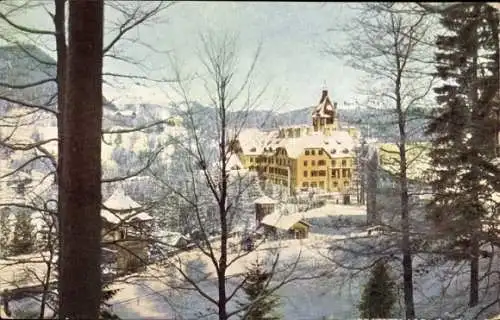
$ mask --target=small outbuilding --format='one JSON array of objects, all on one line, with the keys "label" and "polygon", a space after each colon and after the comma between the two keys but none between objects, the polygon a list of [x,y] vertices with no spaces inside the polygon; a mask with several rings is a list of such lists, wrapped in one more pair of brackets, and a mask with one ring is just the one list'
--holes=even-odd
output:
[{"label": "small outbuilding", "polygon": [[254,201],[255,206],[256,218],[256,225],[259,226],[261,222],[264,217],[270,214],[274,211],[276,206],[278,203],[277,201],[265,195],[260,197]]},{"label": "small outbuilding", "polygon": [[136,202],[124,193],[123,189],[117,188],[113,193],[103,204],[101,215],[103,221],[102,236],[106,248],[116,252],[118,274],[144,269],[147,258],[147,254],[148,238],[150,237],[152,217],[148,213],[144,212],[142,206]]},{"label": "small outbuilding", "polygon": [[261,226],[264,230],[265,235],[272,238],[299,239],[303,239],[308,238],[309,233],[311,225],[303,218],[302,214],[296,213],[294,214],[284,215],[278,212],[274,212],[274,213],[267,215],[263,218],[261,222]]}]

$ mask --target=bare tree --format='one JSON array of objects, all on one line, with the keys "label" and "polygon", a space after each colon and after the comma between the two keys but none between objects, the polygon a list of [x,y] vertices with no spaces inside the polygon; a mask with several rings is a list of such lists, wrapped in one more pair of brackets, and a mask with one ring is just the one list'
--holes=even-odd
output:
[{"label": "bare tree", "polygon": [[[18,122],[14,124],[1,125],[8,130],[3,132],[1,141],[2,149],[9,153],[24,154],[25,158],[12,167],[12,171],[2,175],[3,179],[18,171],[44,165],[48,171],[47,176],[44,180],[59,177],[62,169],[63,145],[65,135],[63,135],[63,118],[64,118],[67,48],[65,31],[67,18],[65,12],[67,2],[63,0],[55,0],[53,9],[48,2],[26,1],[22,3],[5,3],[0,14],[0,20],[7,31],[0,36],[23,56],[32,62],[19,69],[8,68],[11,63],[7,63],[4,80],[1,84],[0,99],[6,109],[12,111],[14,115],[9,118]],[[116,15],[107,20],[106,27],[111,39],[102,49],[102,55],[106,60],[113,59],[125,63],[136,64],[137,69],[147,73],[141,64],[130,57],[126,57],[123,49],[120,44],[128,41],[145,47],[149,50],[154,49],[130,35],[132,30],[153,20],[161,12],[172,4],[163,2],[146,5],[125,3],[121,5],[114,4],[106,4]],[[57,137],[53,137],[43,140],[35,139],[32,144],[15,138],[17,134],[30,129],[39,121],[51,121],[56,120],[58,131]],[[57,192],[35,204],[25,204],[5,202],[0,205],[7,207],[20,207],[47,215],[45,221],[59,221],[55,208],[49,209],[44,205],[56,203],[59,213],[63,211],[63,201],[57,201]],[[37,9],[46,11],[52,20],[54,28],[45,30],[41,28],[24,26],[16,21],[17,16],[26,10]],[[107,85],[114,85],[116,79],[126,79],[138,81],[144,84],[162,82],[162,79],[152,79],[143,75],[125,74],[117,72],[101,73],[107,80]],[[118,177],[104,177],[103,182],[123,181],[130,177],[141,174],[155,159],[160,150],[151,152],[149,158],[145,160],[144,167]],[[50,223],[46,226],[53,232],[49,252],[60,257],[53,249],[58,245],[60,226]],[[158,119],[151,123],[141,124],[136,128],[129,128],[122,130],[124,134],[140,131],[166,123],[166,119]],[[48,288],[53,279],[51,270],[55,269],[54,260],[47,258],[47,272],[42,284],[43,288]],[[57,57],[55,61],[32,50],[34,47],[31,42],[51,51],[55,49]],[[39,79],[33,80],[29,74],[35,70],[39,70]],[[117,133],[105,127],[102,133],[107,134]],[[42,299],[40,315],[43,317],[45,305]],[[64,188],[59,188],[59,197],[64,197]],[[51,146],[55,141],[58,145],[58,153]],[[26,77],[16,77],[16,73],[24,75],[26,71]]]},{"label": "bare tree", "polygon": [[358,9],[358,13],[347,33],[347,44],[339,49],[330,47],[327,51],[335,56],[346,60],[349,66],[363,72],[372,85],[360,93],[369,97],[368,104],[376,109],[377,113],[390,119],[390,123],[398,128],[397,142],[398,174],[395,178],[399,186],[399,205],[401,241],[405,309],[407,318],[415,318],[413,291],[413,283],[412,250],[410,216],[408,168],[413,160],[408,158],[409,123],[413,111],[423,107],[432,86],[432,79],[428,68],[432,63],[429,57],[431,53],[427,45],[432,42],[427,40],[430,34],[430,24],[426,14],[414,11],[395,3],[378,3],[376,4],[363,4]]},{"label": "bare tree", "polygon": [[[244,202],[250,200],[245,195],[250,188],[258,186],[257,175],[245,170],[235,170],[233,161],[237,160],[236,150],[232,148],[248,118],[249,111],[254,107],[261,97],[263,90],[255,89],[252,78],[260,52],[258,49],[246,72],[239,73],[238,57],[235,38],[226,35],[218,36],[202,36],[202,47],[199,53],[204,72],[198,72],[197,77],[181,77],[181,71],[176,67],[176,74],[179,80],[176,86],[171,86],[182,100],[178,108],[185,119],[186,137],[178,141],[176,152],[184,163],[172,164],[181,166],[170,176],[161,175],[161,171],[150,170],[166,190],[178,198],[178,202],[184,207],[186,230],[194,241],[204,265],[208,264],[207,269],[192,266],[184,260],[184,255],[175,256],[168,259],[165,264],[176,270],[183,284],[169,284],[178,289],[196,292],[212,305],[219,319],[228,319],[238,315],[244,315],[250,310],[250,306],[231,308],[232,303],[246,281],[244,275],[231,271],[238,263],[242,263],[250,253],[242,249],[238,233],[250,235],[254,226],[245,224],[245,220],[254,220],[253,210],[247,210]],[[272,255],[267,267],[273,275],[266,285],[270,294],[292,280],[313,278],[317,276],[309,274],[305,275],[298,272],[300,255],[286,265],[278,255]],[[189,84],[183,78],[190,78],[193,84],[199,83],[205,88],[211,109],[201,109],[190,99]],[[217,294],[211,294],[204,285],[210,278],[211,271],[209,268],[214,270]],[[257,240],[255,247],[259,247],[262,242]]]}]

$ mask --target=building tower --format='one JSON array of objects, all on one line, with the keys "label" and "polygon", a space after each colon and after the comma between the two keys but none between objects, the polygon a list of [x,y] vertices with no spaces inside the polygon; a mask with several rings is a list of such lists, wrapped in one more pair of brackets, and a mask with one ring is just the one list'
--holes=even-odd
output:
[{"label": "building tower", "polygon": [[325,85],[322,90],[322,94],[318,105],[314,106],[314,109],[312,113],[312,118],[314,130],[316,132],[322,132],[326,135],[331,135],[332,131],[336,131],[338,127],[337,110],[337,103],[332,103],[328,95],[328,91]]}]

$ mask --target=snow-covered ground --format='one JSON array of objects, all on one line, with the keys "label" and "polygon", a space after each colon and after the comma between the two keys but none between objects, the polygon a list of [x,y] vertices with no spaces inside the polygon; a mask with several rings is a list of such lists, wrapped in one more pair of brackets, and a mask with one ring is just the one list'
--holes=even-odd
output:
[{"label": "snow-covered ground", "polygon": [[[228,280],[227,289],[229,293],[237,287],[247,266],[257,259],[270,263],[279,256],[274,286],[285,277],[289,277],[290,282],[284,285],[277,291],[281,300],[280,312],[286,320],[354,319],[359,317],[357,307],[363,287],[368,278],[368,270],[361,270],[374,256],[356,256],[348,250],[378,246],[383,241],[383,237],[366,235],[366,213],[363,207],[328,204],[303,213],[304,218],[313,223],[308,239],[272,241],[262,243],[252,252],[238,260],[229,267],[227,273]],[[204,293],[213,299],[217,299],[217,286],[215,269],[210,259],[196,249],[181,253],[168,261],[148,266],[146,271],[119,279],[112,285],[119,290],[111,301],[113,312],[123,319],[216,319],[216,306],[201,295],[180,274],[179,269],[190,277]],[[468,264],[439,263],[435,266],[428,266],[429,255],[414,257],[414,278],[416,313],[419,318],[451,318],[474,319],[481,306],[467,311],[468,287]],[[15,280],[19,281],[14,266],[0,268],[0,276],[3,280],[2,289]],[[12,301],[11,308],[15,316],[36,308],[36,304],[31,301]],[[403,282],[397,277],[402,274],[400,262],[392,262],[393,274],[398,285]],[[229,241],[234,245],[228,260],[241,253],[238,244],[241,239],[234,238]],[[490,288],[488,292],[481,292],[488,297],[482,300],[488,302],[495,298],[498,288]],[[243,298],[238,292],[228,306],[230,311],[236,308],[236,302]],[[402,300],[394,309],[396,319],[403,316]],[[481,315],[479,320],[494,315],[497,309]],[[482,259],[482,270],[489,268],[489,259]],[[352,267],[348,269],[336,265],[335,260]],[[497,267],[500,261],[495,257],[490,266]],[[36,267],[30,265],[32,273],[37,267],[44,268],[43,262]],[[490,283],[499,283],[497,278]],[[398,293],[402,298],[402,287]],[[215,255],[219,255],[214,245]],[[0,264],[7,264],[2,260]]]},{"label": "snow-covered ground", "polygon": [[[265,243],[266,247],[280,245],[279,253],[281,269],[276,277],[280,278],[290,270],[290,266],[300,257],[297,268],[292,277],[313,277],[313,279],[292,281],[278,290],[281,300],[281,312],[285,319],[321,319],[332,316],[336,319],[350,319],[359,317],[357,309],[362,288],[367,279],[367,272],[356,273],[335,266],[325,257],[329,256],[325,250],[336,237],[317,236],[313,234],[309,240],[289,240],[276,243]],[[175,272],[172,268],[153,266],[144,273],[127,279],[126,283],[117,282],[116,287],[121,289],[112,301],[114,312],[124,319],[139,318],[199,319],[203,316],[208,319],[216,319],[214,306],[190,287],[187,283],[174,276]],[[428,272],[415,275],[415,296],[417,315],[424,318],[441,317],[450,317],[462,314],[467,304],[467,265],[452,266],[448,264],[440,267],[427,267]],[[214,299],[218,296],[214,270],[209,261],[198,252],[191,252],[181,257],[186,273],[197,280],[201,289]],[[231,267],[227,276],[236,276],[243,272],[247,264],[256,259],[272,259],[274,253],[261,247]],[[237,277],[229,280],[228,289],[232,291],[241,279]],[[463,319],[472,319],[478,309],[465,313]],[[395,316],[403,316],[401,304],[395,308]],[[414,264],[416,269],[423,262],[423,258],[416,258]],[[400,274],[396,263],[393,267],[395,274]],[[234,304],[230,303],[228,309],[233,310]],[[458,274],[452,275],[450,269]],[[491,289],[490,294],[497,291]],[[235,300],[240,299],[237,294]]]},{"label": "snow-covered ground", "polygon": [[[340,235],[313,234],[308,239],[265,242],[255,250],[232,265],[228,270],[228,289],[230,293],[238,284],[247,265],[257,259],[271,264],[279,251],[279,260],[275,284],[286,276],[310,279],[292,281],[280,288],[277,292],[281,299],[281,313],[284,319],[311,320],[329,318],[336,319],[353,319],[359,317],[357,309],[362,288],[368,277],[367,271],[346,270],[335,265],[330,259],[335,258],[348,260],[349,255],[338,250],[333,252],[326,250],[334,243],[340,241],[349,248],[359,245],[360,241],[373,242],[373,237],[362,239],[347,239]],[[159,263],[148,267],[146,271],[119,279],[112,286],[121,289],[111,301],[113,311],[123,319],[217,319],[215,306],[194,290],[182,277],[172,264],[180,268],[210,297],[217,299],[217,288],[214,268],[209,259],[198,250],[192,250],[181,254],[167,263]],[[434,267],[429,265],[422,271],[420,265],[429,260],[429,256],[419,256],[414,258],[415,278],[415,294],[416,310],[418,318],[449,318],[473,319],[482,306],[466,311],[468,289],[468,265],[464,264],[441,263]],[[36,307],[33,302],[25,301],[12,302],[11,308],[15,315]],[[489,297],[483,301],[491,301],[497,293],[497,288],[490,288],[489,292],[482,292]],[[393,275],[401,275],[400,263],[392,263]],[[395,308],[395,318],[403,317],[401,301]],[[358,258],[346,262],[361,267],[366,259]],[[242,299],[241,295],[236,294],[233,303],[229,303],[229,310],[234,310],[236,301]],[[481,315],[478,319],[484,319],[495,314],[497,309]],[[488,266],[488,259],[483,259],[482,264],[483,272]],[[500,261],[496,257],[491,265],[498,265]],[[399,285],[402,279],[395,278]],[[234,251],[229,258],[236,257]],[[296,269],[291,268],[297,262]],[[403,292],[398,288],[401,297]]]}]

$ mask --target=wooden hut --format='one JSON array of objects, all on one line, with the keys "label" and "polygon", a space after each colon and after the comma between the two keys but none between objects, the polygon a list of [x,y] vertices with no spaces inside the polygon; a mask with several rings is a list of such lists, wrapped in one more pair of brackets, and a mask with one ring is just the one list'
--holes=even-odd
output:
[{"label": "wooden hut", "polygon": [[264,195],[265,196],[260,197],[254,201],[255,206],[256,218],[256,226],[258,227],[264,217],[270,214],[275,210],[276,204],[278,204],[279,203],[275,200],[274,200],[269,197]]},{"label": "wooden hut", "polygon": [[267,215],[262,219],[261,224],[264,229],[265,235],[271,238],[300,239],[304,239],[308,238],[309,232],[311,225],[303,219],[302,214],[295,213],[295,214],[284,215],[275,211],[274,213]]},{"label": "wooden hut", "polygon": [[151,216],[142,210],[142,206],[126,195],[120,187],[103,203],[103,208],[101,211],[101,216],[103,220],[102,237],[106,248],[116,252],[116,258],[117,274],[143,269],[148,256],[148,240],[150,232],[150,224],[153,219]]}]

